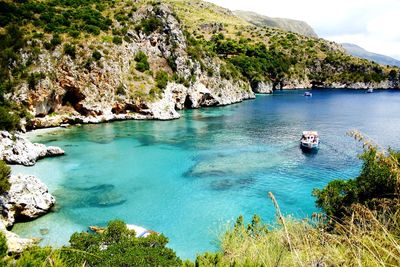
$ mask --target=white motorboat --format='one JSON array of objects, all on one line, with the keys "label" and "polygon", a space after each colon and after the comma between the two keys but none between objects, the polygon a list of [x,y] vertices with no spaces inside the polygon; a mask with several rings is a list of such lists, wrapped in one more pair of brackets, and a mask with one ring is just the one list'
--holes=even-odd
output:
[{"label": "white motorboat", "polygon": [[304,131],[300,140],[300,144],[302,149],[311,150],[315,150],[319,148],[319,142],[320,144],[319,135],[317,131]]}]

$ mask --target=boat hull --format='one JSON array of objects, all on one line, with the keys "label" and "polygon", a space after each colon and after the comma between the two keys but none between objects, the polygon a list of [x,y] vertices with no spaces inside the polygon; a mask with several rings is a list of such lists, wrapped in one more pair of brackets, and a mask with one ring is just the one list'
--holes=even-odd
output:
[{"label": "boat hull", "polygon": [[315,144],[313,144],[301,142],[300,144],[300,148],[305,152],[317,152],[319,148],[319,143]]}]

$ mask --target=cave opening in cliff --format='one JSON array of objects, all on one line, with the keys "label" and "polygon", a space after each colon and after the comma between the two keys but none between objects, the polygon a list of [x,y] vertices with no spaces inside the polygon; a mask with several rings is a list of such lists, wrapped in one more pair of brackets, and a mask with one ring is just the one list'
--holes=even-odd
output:
[{"label": "cave opening in cliff", "polygon": [[192,100],[191,100],[189,95],[187,95],[185,99],[184,106],[186,109],[191,109],[193,107],[193,103]]}]

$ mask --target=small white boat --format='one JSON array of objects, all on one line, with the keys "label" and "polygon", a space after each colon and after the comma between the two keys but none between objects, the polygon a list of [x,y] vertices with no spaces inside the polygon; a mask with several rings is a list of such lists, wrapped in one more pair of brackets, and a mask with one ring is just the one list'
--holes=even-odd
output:
[{"label": "small white boat", "polygon": [[153,233],[157,233],[153,231],[143,228],[143,227],[131,224],[128,224],[126,225],[129,230],[134,230],[137,238],[142,237],[146,237]]},{"label": "small white boat", "polygon": [[319,148],[319,142],[320,144],[319,135],[317,131],[303,131],[303,132],[302,136],[300,140],[300,144],[302,149],[311,150],[315,150]]},{"label": "small white boat", "polygon": [[[150,230],[149,230],[143,227],[131,224],[126,224],[128,230],[134,230],[135,232],[135,236],[138,238],[142,237],[146,237],[150,235],[151,234],[158,234],[156,235],[160,234],[154,231]],[[106,229],[106,227],[90,226],[89,229],[95,232],[100,234],[104,232]]]},{"label": "small white boat", "polygon": [[367,90],[367,93],[373,93],[373,89],[371,88]]},{"label": "small white boat", "polygon": [[304,96],[307,97],[312,97],[312,93],[307,91],[307,92],[304,93]]}]

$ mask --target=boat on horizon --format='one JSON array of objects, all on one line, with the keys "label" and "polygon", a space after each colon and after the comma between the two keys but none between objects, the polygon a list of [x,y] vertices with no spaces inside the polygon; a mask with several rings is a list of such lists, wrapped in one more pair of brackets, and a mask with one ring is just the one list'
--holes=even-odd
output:
[{"label": "boat on horizon", "polygon": [[312,97],[312,93],[307,91],[307,92],[304,93],[304,96],[307,97]]},{"label": "boat on horizon", "polygon": [[375,91],[371,88],[367,90],[367,93],[373,93]]},{"label": "boat on horizon", "polygon": [[318,132],[316,131],[303,131],[302,136],[300,140],[300,146],[303,151],[309,152],[318,150],[320,141]]}]

